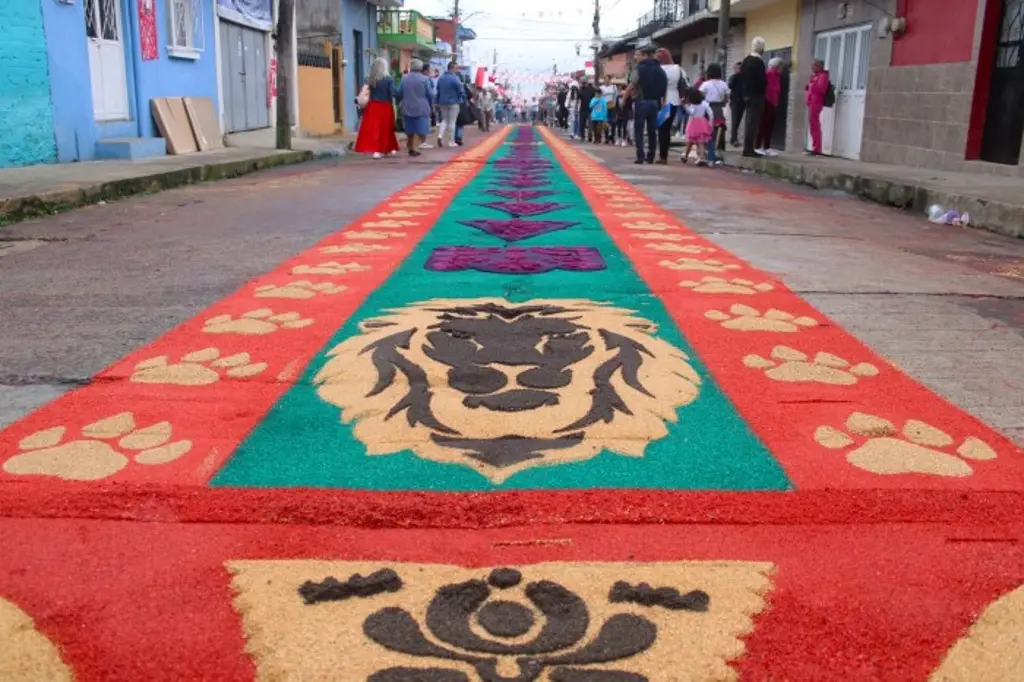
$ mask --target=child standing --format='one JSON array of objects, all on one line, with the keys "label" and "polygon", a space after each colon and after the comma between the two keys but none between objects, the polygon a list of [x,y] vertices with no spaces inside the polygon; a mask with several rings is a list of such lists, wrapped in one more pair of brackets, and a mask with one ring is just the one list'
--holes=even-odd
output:
[{"label": "child standing", "polygon": [[604,136],[604,131],[608,118],[608,109],[606,99],[602,96],[596,96],[591,100],[590,109],[590,118],[593,128],[593,137],[595,144],[600,144]]},{"label": "child standing", "polygon": [[707,147],[712,138],[713,129],[711,121],[713,114],[701,91],[695,88],[690,88],[685,91],[686,108],[689,118],[686,128],[687,144],[681,159],[682,163],[687,163],[690,151],[696,146],[698,157],[697,166],[707,166]]}]

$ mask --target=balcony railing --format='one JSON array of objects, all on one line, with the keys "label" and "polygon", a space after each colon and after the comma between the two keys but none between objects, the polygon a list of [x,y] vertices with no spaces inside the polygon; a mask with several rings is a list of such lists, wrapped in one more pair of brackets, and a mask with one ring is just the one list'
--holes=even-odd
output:
[{"label": "balcony railing", "polygon": [[639,37],[647,37],[662,29],[679,22],[683,21],[687,18],[709,9],[709,0],[656,0],[654,9],[638,18],[637,29]]},{"label": "balcony railing", "polygon": [[433,45],[436,37],[436,31],[433,23],[414,10],[393,10],[379,9],[377,32],[380,39],[386,42],[415,43],[425,46]]}]

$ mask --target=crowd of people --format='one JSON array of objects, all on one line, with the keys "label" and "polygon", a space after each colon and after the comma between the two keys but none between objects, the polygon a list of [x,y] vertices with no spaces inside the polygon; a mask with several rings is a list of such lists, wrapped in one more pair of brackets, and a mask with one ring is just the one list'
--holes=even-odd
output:
[{"label": "crowd of people", "polygon": [[[735,63],[727,81],[721,64],[709,64],[692,84],[667,49],[649,46],[637,51],[629,82],[607,76],[598,83],[587,79],[562,85],[533,105],[515,104],[496,96],[492,83],[479,88],[463,79],[455,62],[449,63],[444,74],[415,58],[396,84],[383,57],[375,60],[357,101],[361,112],[355,151],[379,158],[399,152],[398,128],[405,132],[407,153],[415,158],[434,145],[429,144],[435,126],[437,147],[456,147],[464,144],[463,128],[474,123],[487,132],[493,122],[534,122],[559,127],[581,142],[636,147],[636,164],[667,164],[673,136],[684,139],[683,164],[694,158],[698,166],[723,164],[727,140],[746,157],[775,156],[772,143],[782,95],[782,59],[764,60],[765,40],[754,37],[749,55]],[[821,59],[813,61],[805,96],[811,140],[810,154],[822,154],[821,114],[825,107],[833,106],[835,94]]]},{"label": "crowd of people", "polygon": [[421,156],[423,150],[433,148],[429,141],[435,128],[437,147],[456,147],[464,145],[464,127],[476,123],[485,133],[495,121],[498,102],[492,87],[477,87],[463,79],[455,62],[448,63],[445,74],[418,59],[411,60],[409,68],[396,83],[390,72],[388,61],[381,57],[373,62],[368,76],[357,99],[360,114],[354,152],[372,155],[376,159],[397,154],[400,149],[397,132],[405,132],[407,153],[413,157]]},{"label": "crowd of people", "polygon": [[[772,144],[782,93],[782,70],[786,67],[780,58],[764,59],[765,41],[759,37],[752,40],[751,53],[733,65],[733,71],[727,81],[721,64],[709,64],[692,84],[667,49],[648,46],[636,52],[634,69],[628,82],[606,76],[599,84],[586,79],[558,87],[553,124],[582,142],[636,147],[636,164],[667,164],[673,135],[685,140],[681,161],[687,164],[695,155],[698,166],[723,164],[727,136],[732,147],[742,147],[743,157],[776,156]],[[812,63],[812,75],[806,87],[806,101],[812,145],[809,154],[822,154],[821,112],[834,102],[834,92],[821,59]]]}]

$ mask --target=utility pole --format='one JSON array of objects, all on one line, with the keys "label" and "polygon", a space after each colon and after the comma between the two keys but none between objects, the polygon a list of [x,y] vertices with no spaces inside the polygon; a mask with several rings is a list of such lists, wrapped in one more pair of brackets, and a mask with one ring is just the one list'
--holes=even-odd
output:
[{"label": "utility pole", "polygon": [[453,43],[453,61],[458,62],[459,56],[459,31],[460,13],[459,0],[454,0],[454,5],[452,13],[452,19],[454,30]]},{"label": "utility pole", "polygon": [[594,0],[593,36],[594,66],[594,73],[595,83],[599,83],[601,78],[599,56],[601,44],[600,33],[600,0]]},{"label": "utility pole", "polygon": [[718,61],[724,74],[732,73],[728,65],[728,41],[731,18],[730,16],[731,0],[723,0],[720,4],[718,34]]},{"label": "utility pole", "polygon": [[292,149],[292,124],[291,101],[294,82],[293,39],[295,0],[280,0],[276,40],[277,76],[277,102],[276,145],[277,149]]}]

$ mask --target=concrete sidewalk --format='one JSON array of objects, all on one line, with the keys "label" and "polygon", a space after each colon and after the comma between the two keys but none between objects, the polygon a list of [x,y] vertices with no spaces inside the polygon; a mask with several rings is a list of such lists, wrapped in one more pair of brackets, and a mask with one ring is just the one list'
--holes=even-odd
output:
[{"label": "concrete sidewalk", "polygon": [[133,161],[98,161],[68,164],[39,165],[20,168],[0,169],[0,224],[57,212],[104,200],[110,200],[199,182],[229,178],[276,166],[301,162],[314,158],[311,151],[281,151],[257,148],[226,148],[213,151]]},{"label": "concrete sidewalk", "polygon": [[815,157],[787,153],[771,158],[745,158],[736,153],[732,153],[726,158],[740,167],[773,177],[816,188],[838,190],[882,204],[909,210],[923,215],[933,203],[970,214],[972,226],[1015,237],[1024,237],[1024,195],[1020,179],[987,174],[953,173],[913,167],[858,162],[830,157]]}]

